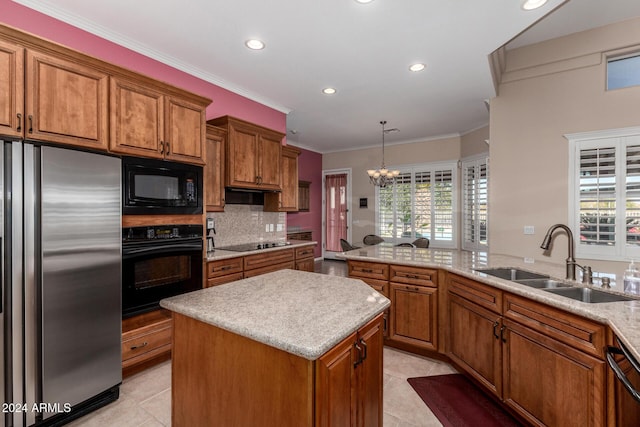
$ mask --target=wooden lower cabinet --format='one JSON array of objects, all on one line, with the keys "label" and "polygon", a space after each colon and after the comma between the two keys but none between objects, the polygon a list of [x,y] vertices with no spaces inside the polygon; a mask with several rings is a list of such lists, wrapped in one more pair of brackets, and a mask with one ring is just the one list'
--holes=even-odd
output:
[{"label": "wooden lower cabinet", "polygon": [[303,358],[182,315],[174,313],[174,341],[172,397],[172,426],[245,426],[274,425],[281,427],[321,426],[326,427],[348,426],[367,427],[382,426],[382,359],[383,343],[381,329],[381,315],[377,317],[313,362]]},{"label": "wooden lower cabinet", "polygon": [[304,246],[295,248],[295,269],[310,272],[314,272],[315,268],[314,251],[315,245]]},{"label": "wooden lower cabinet", "polygon": [[437,351],[437,288],[431,287],[402,284],[390,282],[391,315],[389,339],[404,342],[427,349]]},{"label": "wooden lower cabinet", "polygon": [[448,299],[449,327],[447,354],[454,362],[500,399],[515,413],[533,426],[603,426],[606,421],[606,367],[603,358],[605,331],[604,326],[560,310],[521,297],[515,296],[465,278],[449,275]]},{"label": "wooden lower cabinet", "polygon": [[127,318],[122,321],[122,358],[123,378],[145,369],[153,365],[169,359],[171,355],[172,333],[172,324],[171,313],[163,309]]},{"label": "wooden lower cabinet", "polygon": [[367,427],[382,426],[382,352],[383,346],[382,317],[379,316],[329,351],[316,362],[316,403],[315,426],[320,427],[350,426]]},{"label": "wooden lower cabinet", "polygon": [[448,309],[449,318],[448,355],[450,359],[481,383],[488,390],[500,398],[502,391],[502,363],[501,342],[499,335],[501,324],[501,319],[499,315],[487,309],[454,294],[450,293]]}]

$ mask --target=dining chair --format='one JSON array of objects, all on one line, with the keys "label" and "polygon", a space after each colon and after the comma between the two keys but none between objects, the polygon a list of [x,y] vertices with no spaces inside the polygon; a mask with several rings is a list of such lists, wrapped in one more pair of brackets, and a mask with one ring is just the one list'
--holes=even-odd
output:
[{"label": "dining chair", "polygon": [[415,247],[420,248],[428,248],[430,242],[428,238],[419,238],[412,242],[412,243]]},{"label": "dining chair", "polygon": [[366,245],[375,245],[385,241],[384,240],[383,238],[379,236],[371,234],[367,235],[363,238],[363,243]]}]

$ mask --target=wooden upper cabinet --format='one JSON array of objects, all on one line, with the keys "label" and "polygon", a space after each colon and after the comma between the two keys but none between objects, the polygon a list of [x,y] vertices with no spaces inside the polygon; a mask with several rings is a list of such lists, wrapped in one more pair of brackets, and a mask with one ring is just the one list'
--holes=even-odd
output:
[{"label": "wooden upper cabinet", "polygon": [[224,116],[214,119],[210,119],[207,123],[227,130],[227,139],[225,171],[225,185],[230,187],[252,189],[258,189],[268,191],[281,191],[281,160],[282,147],[281,142],[285,135],[281,133],[238,119],[228,116]]},{"label": "wooden upper cabinet", "polygon": [[25,102],[26,106],[25,137],[29,139],[40,140],[104,150],[108,148],[108,74],[100,70],[76,61],[72,62],[62,58],[27,49]]},{"label": "wooden upper cabinet", "polygon": [[203,142],[205,139],[205,107],[174,97],[166,97],[165,109],[166,113],[165,127],[165,158],[177,161],[203,164]]},{"label": "wooden upper cabinet", "polygon": [[24,48],[18,45],[0,40],[0,135],[15,136],[22,136],[24,129]]},{"label": "wooden upper cabinet", "polygon": [[225,200],[224,197],[224,169],[226,130],[213,126],[207,125],[205,148],[204,182],[205,186],[204,190],[206,210],[209,212],[219,212],[224,211]]},{"label": "wooden upper cabinet", "polygon": [[110,104],[111,112],[110,129],[111,133],[110,144],[111,151],[120,153],[147,157],[162,158],[163,154],[161,148],[164,126],[164,108],[163,95],[158,91],[133,82],[112,77],[110,84]]},{"label": "wooden upper cabinet", "polygon": [[201,164],[203,163],[202,141],[205,137],[205,107],[167,95],[160,90],[140,83],[112,76],[110,97],[111,117],[111,136],[110,147],[111,151],[125,154]]},{"label": "wooden upper cabinet", "polygon": [[264,211],[293,212],[298,211],[298,157],[301,151],[296,147],[287,145],[282,147],[281,166],[281,179],[282,191],[279,193],[265,193]]}]

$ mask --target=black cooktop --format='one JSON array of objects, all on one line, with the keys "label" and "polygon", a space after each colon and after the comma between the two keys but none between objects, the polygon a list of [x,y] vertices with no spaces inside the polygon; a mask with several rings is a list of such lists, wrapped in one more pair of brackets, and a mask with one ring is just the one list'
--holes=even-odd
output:
[{"label": "black cooktop", "polygon": [[242,244],[215,248],[219,250],[224,250],[238,252],[254,251],[255,250],[271,248],[287,246],[292,243],[285,241],[280,241],[276,242],[259,242]]}]

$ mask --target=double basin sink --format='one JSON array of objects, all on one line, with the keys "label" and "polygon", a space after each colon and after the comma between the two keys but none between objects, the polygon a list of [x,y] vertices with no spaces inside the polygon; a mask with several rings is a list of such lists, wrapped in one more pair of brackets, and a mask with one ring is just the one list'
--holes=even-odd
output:
[{"label": "double basin sink", "polygon": [[516,282],[520,284],[539,289],[585,303],[602,303],[624,301],[629,301],[634,299],[623,296],[589,288],[577,287],[573,287],[569,284],[552,279],[547,275],[540,274],[514,268],[491,268],[489,269],[477,269],[476,271],[491,276]]}]

